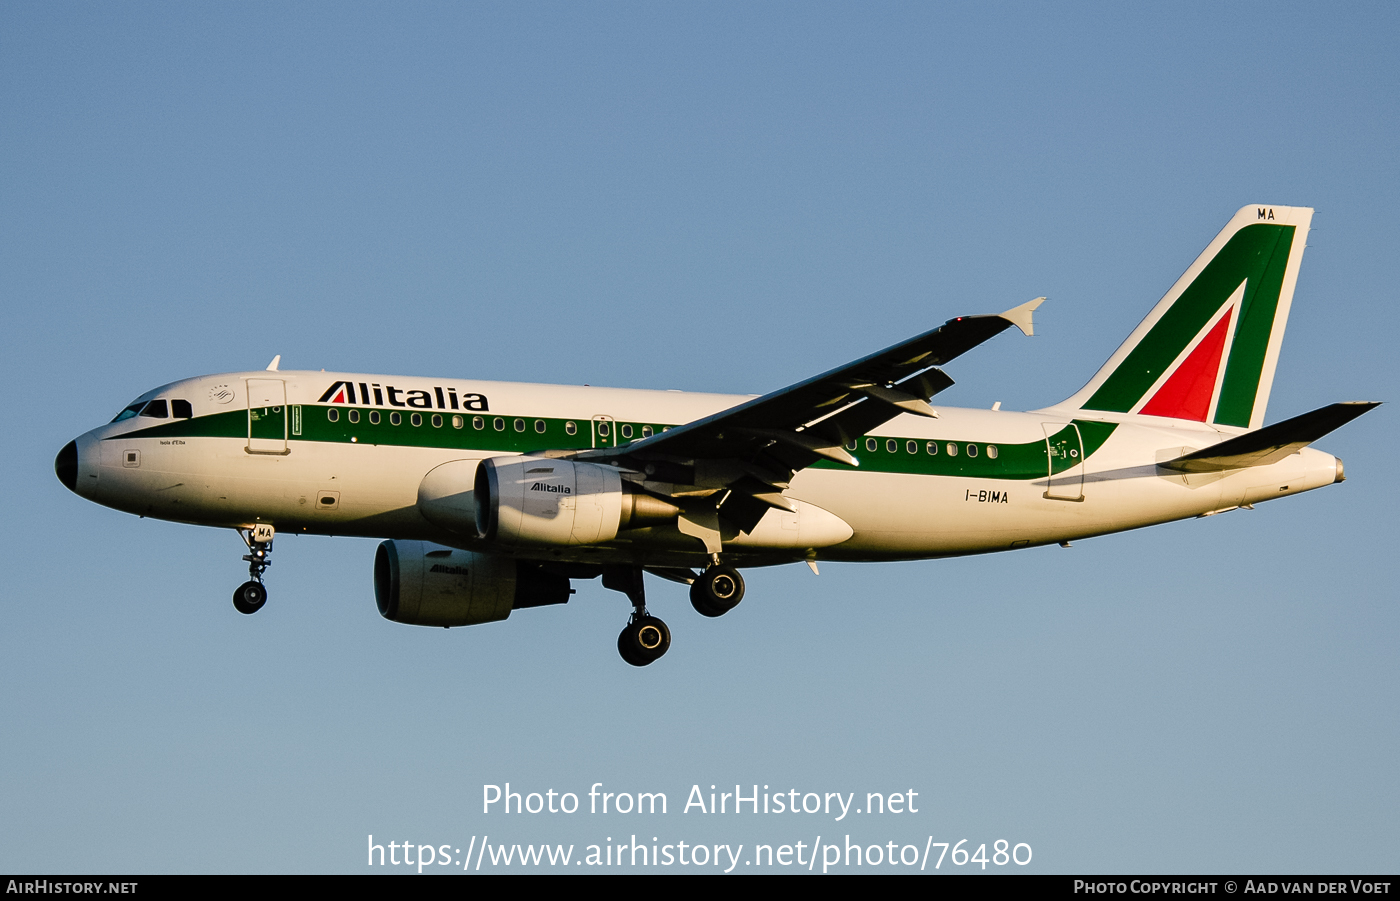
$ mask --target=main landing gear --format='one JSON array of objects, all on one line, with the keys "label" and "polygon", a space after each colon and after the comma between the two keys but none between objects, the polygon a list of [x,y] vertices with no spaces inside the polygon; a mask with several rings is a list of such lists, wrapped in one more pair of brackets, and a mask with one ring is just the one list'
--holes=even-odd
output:
[{"label": "main landing gear", "polygon": [[671,641],[669,629],[661,619],[651,615],[646,609],[642,567],[620,565],[604,567],[603,582],[604,587],[623,592],[627,595],[634,608],[627,624],[618,636],[618,650],[624,661],[634,666],[646,666],[663,656],[669,648]]},{"label": "main landing gear", "polygon": [[690,598],[692,605],[696,611],[707,617],[719,617],[738,605],[744,595],[744,581],[736,569],[716,562],[702,572],[690,586]]},{"label": "main landing gear", "polygon": [[262,581],[262,574],[270,564],[270,556],[275,530],[271,524],[260,524],[250,529],[238,531],[251,552],[242,558],[249,563],[250,580],[244,583],[233,593],[233,604],[236,610],[243,614],[254,614],[263,607],[267,599],[267,591]]},{"label": "main landing gear", "polygon": [[[671,635],[665,623],[646,609],[642,567],[622,565],[608,565],[603,568],[603,586],[626,594],[633,605],[633,612],[618,638],[618,650],[624,661],[634,666],[646,666],[663,656],[670,647]],[[716,561],[697,576],[690,570],[657,569],[652,572],[674,581],[690,582],[690,597],[693,608],[707,617],[718,617],[737,606],[744,596],[744,581],[736,569]]]},{"label": "main landing gear", "polygon": [[618,650],[624,661],[634,666],[645,666],[662,657],[669,648],[671,641],[669,629],[662,620],[643,612],[640,616],[634,613],[618,637]]}]

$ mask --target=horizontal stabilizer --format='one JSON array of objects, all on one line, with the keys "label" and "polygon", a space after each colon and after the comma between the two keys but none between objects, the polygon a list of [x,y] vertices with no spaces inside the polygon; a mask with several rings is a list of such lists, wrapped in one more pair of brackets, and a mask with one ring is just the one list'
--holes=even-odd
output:
[{"label": "horizontal stabilizer", "polygon": [[1377,406],[1380,402],[1344,402],[1330,405],[1165,462],[1159,465],[1173,470],[1190,473],[1212,472],[1272,464],[1283,459]]}]

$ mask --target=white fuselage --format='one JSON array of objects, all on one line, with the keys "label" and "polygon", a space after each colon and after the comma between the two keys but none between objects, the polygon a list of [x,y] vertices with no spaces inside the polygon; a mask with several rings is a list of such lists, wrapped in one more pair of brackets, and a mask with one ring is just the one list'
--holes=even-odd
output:
[{"label": "white fuselage", "polygon": [[[677,392],[269,370],[175,381],[140,397],[188,401],[190,418],[157,419],[137,414],[79,437],[76,493],[107,506],[144,516],[227,528],[270,523],[279,531],[416,540],[489,551],[473,534],[434,525],[419,509],[425,475],[447,462],[558,449],[620,444],[733,407],[747,397]],[[1340,476],[1337,458],[1309,447],[1272,465],[1186,476],[1157,464],[1238,434],[1195,423],[1149,416],[1048,410],[1025,413],[938,407],[939,419],[902,415],[853,442],[860,468],[824,464],[797,472],[785,493],[799,513],[771,510],[753,535],[726,535],[725,552],[737,565],[761,565],[806,559],[889,560],[989,552],[1069,540],[1212,513],[1333,483]],[[666,525],[624,531],[596,548],[515,548],[517,557],[676,566],[704,564],[704,548],[694,539]],[[353,394],[326,398],[337,382],[351,387]]]}]

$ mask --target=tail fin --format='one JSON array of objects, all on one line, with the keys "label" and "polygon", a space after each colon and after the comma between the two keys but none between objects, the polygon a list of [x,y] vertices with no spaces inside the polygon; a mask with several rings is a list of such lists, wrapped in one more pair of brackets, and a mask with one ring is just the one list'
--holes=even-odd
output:
[{"label": "tail fin", "polygon": [[1250,205],[1238,212],[1086,386],[1060,406],[1078,409],[1151,415],[1255,430],[1262,424],[1313,210],[1309,208]]}]

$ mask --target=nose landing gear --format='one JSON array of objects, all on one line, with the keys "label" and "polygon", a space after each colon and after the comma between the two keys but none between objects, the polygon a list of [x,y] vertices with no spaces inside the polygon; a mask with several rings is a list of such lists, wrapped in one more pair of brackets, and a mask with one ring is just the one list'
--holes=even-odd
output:
[{"label": "nose landing gear", "polygon": [[244,583],[233,593],[233,604],[236,610],[243,614],[254,614],[265,605],[267,598],[267,591],[262,581],[262,574],[270,564],[270,556],[275,530],[271,524],[260,524],[245,531],[238,530],[250,552],[242,558],[250,564],[249,570],[250,580]]}]

